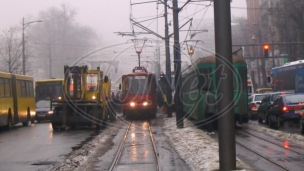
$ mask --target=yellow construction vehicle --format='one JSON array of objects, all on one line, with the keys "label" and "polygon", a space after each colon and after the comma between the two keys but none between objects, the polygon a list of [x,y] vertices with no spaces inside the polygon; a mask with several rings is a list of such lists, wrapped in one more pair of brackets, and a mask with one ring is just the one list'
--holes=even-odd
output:
[{"label": "yellow construction vehicle", "polygon": [[110,94],[111,81],[107,76],[103,77],[103,73],[98,66],[96,70],[89,70],[87,66],[64,66],[64,74],[63,97],[58,97],[58,100],[51,100],[51,106],[54,110],[51,119],[52,126],[55,131],[59,129],[63,130],[67,127],[85,126],[94,127],[97,129],[101,128],[105,126],[108,120],[109,115],[108,106],[108,98]]}]

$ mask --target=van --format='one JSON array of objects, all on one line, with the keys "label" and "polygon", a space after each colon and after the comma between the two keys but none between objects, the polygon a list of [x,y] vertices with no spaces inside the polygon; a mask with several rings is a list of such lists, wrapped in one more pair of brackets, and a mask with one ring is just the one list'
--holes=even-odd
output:
[{"label": "van", "polygon": [[272,92],[272,88],[260,88],[256,90],[255,93],[261,93]]}]

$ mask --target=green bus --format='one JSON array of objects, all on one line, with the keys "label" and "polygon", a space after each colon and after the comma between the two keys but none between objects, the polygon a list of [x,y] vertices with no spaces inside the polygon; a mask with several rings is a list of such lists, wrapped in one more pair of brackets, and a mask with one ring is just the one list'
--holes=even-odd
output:
[{"label": "green bus", "polygon": [[[182,89],[183,107],[185,115],[190,118],[203,123],[207,121],[207,113],[203,112],[205,111],[203,104],[203,101],[205,93],[201,90],[204,86],[208,86],[210,91],[215,97],[215,101],[217,101],[218,95],[216,80],[216,56],[207,56],[197,60],[189,67],[182,72],[182,82],[183,80]],[[248,123],[248,101],[247,78],[247,65],[245,60],[241,57],[233,55],[232,59],[233,61],[233,71],[234,105],[235,122],[244,123]],[[212,115],[213,122],[216,127],[217,119],[222,113],[224,113],[222,109],[215,107],[215,111]]]}]

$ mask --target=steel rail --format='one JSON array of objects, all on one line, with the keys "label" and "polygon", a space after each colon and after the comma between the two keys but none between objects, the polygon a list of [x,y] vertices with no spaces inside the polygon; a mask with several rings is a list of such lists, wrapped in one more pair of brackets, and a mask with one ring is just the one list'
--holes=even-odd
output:
[{"label": "steel rail", "polygon": [[258,136],[248,132],[244,130],[240,131],[242,132],[246,132],[245,133],[260,139],[272,144],[273,144],[284,149],[291,151],[300,155],[304,156],[304,154],[301,153],[288,148],[285,148],[278,144],[278,143],[270,141],[266,139],[262,138]]},{"label": "steel rail", "polygon": [[109,171],[113,171],[115,169],[115,165],[116,166],[119,159],[123,150],[123,149],[125,142],[125,141],[127,138],[128,133],[132,122],[130,122],[127,128],[123,138],[121,142],[117,153],[113,161],[113,163],[112,163],[110,168]]},{"label": "steel rail", "polygon": [[246,146],[247,145],[243,145],[243,144],[238,142],[237,140],[236,143],[237,144],[251,152],[260,157],[264,159],[275,166],[281,169],[282,170],[288,171],[288,169],[280,165],[279,165],[276,163],[272,161],[266,157],[262,155],[255,151],[254,151]]},{"label": "steel rail", "polygon": [[156,162],[157,167],[156,165],[156,167],[157,171],[161,171],[160,167],[159,166],[159,156],[158,158],[159,154],[157,151],[157,150],[154,139],[152,132],[151,126],[150,122],[148,122],[148,126],[150,137],[152,144],[155,156]]}]

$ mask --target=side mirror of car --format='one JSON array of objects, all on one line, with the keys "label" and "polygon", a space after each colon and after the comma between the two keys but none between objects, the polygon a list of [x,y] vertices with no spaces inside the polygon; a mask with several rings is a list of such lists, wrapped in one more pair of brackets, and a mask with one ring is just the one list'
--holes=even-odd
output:
[{"label": "side mirror of car", "polygon": [[260,105],[261,103],[262,102],[257,102],[255,103]]}]

